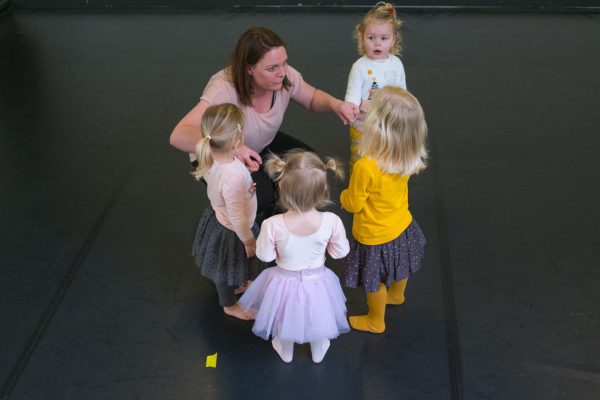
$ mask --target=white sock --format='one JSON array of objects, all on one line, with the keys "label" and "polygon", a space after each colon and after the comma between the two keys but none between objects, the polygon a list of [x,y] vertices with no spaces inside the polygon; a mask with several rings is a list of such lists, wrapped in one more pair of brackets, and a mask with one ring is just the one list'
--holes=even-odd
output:
[{"label": "white sock", "polygon": [[313,362],[320,363],[324,358],[330,346],[330,341],[327,339],[318,341],[312,342],[310,344]]},{"label": "white sock", "polygon": [[293,359],[294,341],[284,341],[277,337],[272,338],[272,345],[275,350],[283,361],[286,363],[290,363]]}]

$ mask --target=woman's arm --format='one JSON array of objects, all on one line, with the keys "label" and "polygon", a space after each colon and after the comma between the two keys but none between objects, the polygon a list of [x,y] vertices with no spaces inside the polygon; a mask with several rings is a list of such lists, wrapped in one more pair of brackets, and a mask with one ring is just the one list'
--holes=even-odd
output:
[{"label": "woman's arm", "polygon": [[194,153],[196,144],[202,137],[202,133],[200,128],[203,115],[209,105],[208,101],[201,100],[175,127],[170,136],[170,144],[177,149],[190,153]]},{"label": "woman's arm", "polygon": [[310,105],[310,110],[318,112],[331,111],[335,112],[345,125],[348,125],[354,122],[357,115],[358,115],[359,111],[358,107],[354,104],[337,99],[325,92],[318,89],[316,89]]},{"label": "woman's arm", "polygon": [[[195,147],[197,143],[203,136],[200,128],[203,115],[206,110],[210,105],[207,101],[201,99],[199,103],[178,123],[172,132],[170,138],[170,144],[177,149],[190,153],[195,152]],[[252,172],[256,171],[262,163],[262,160],[258,153],[246,146],[242,146],[238,151],[236,155],[248,168]]]},{"label": "woman's arm", "polygon": [[354,120],[359,111],[356,105],[342,101],[333,97],[327,93],[315,88],[302,80],[297,93],[293,95],[294,100],[298,102],[310,110],[317,112],[324,112],[331,111],[335,112],[345,125],[351,124]]}]

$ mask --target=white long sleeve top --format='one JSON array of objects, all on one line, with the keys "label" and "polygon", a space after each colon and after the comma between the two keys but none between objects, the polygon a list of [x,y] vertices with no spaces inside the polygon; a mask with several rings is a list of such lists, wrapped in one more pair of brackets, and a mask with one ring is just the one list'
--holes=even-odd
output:
[{"label": "white long sleeve top", "polygon": [[330,212],[322,212],[322,220],[321,225],[317,231],[310,235],[302,236],[295,235],[288,230],[283,219],[283,214],[276,215],[263,221],[257,242],[256,253],[257,257],[266,262],[276,260],[277,266],[287,270],[296,271],[305,269],[318,268],[324,265],[326,251],[335,259],[344,257],[349,251],[349,244],[343,224],[338,216]]}]

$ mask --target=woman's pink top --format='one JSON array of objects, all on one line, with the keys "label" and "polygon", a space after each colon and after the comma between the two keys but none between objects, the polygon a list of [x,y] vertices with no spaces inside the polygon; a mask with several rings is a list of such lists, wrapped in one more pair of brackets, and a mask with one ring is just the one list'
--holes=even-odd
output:
[{"label": "woman's pink top", "polygon": [[243,129],[245,145],[257,152],[261,151],[272,142],[282,123],[284,115],[289,103],[290,98],[308,109],[315,92],[313,87],[305,84],[300,73],[288,65],[286,75],[292,85],[289,90],[283,89],[276,92],[273,105],[270,110],[264,113],[259,113],[250,106],[241,106],[235,89],[224,70],[220,71],[211,77],[205,88],[201,98],[211,105],[216,105],[224,103],[230,103],[240,106],[245,115],[245,121]]}]

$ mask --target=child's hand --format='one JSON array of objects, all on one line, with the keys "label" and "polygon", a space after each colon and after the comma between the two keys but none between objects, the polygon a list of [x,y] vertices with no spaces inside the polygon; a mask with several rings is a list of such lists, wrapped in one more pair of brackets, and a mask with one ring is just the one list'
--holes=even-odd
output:
[{"label": "child's hand", "polygon": [[247,258],[251,258],[255,256],[256,254],[256,238],[252,238],[245,242],[244,241],[244,245]]},{"label": "child's hand", "polygon": [[253,196],[256,190],[256,182],[252,182],[249,187],[249,194],[250,192]]},{"label": "child's hand", "polygon": [[363,99],[359,107],[359,111],[361,114],[365,114],[368,112],[370,105],[371,100]]}]

